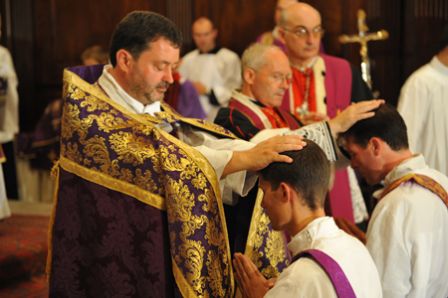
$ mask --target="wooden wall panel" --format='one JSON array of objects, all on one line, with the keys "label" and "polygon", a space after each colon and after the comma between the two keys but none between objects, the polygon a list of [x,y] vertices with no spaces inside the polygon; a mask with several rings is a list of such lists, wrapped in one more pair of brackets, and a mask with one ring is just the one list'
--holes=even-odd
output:
[{"label": "wooden wall panel", "polygon": [[374,84],[374,89],[380,91],[380,97],[385,99],[390,103],[395,105],[397,101],[402,81],[402,71],[403,67],[401,58],[402,52],[402,21],[403,17],[402,2],[398,1],[368,0],[366,5],[367,19],[371,31],[376,31],[382,29],[389,31],[389,38],[384,41],[370,42],[370,50],[372,61],[372,77]]},{"label": "wooden wall panel", "polygon": [[[202,0],[117,0],[112,2],[104,0],[89,1],[85,0],[72,1],[64,0],[0,0],[0,11],[8,16],[2,20],[5,33],[1,40],[12,52],[20,82],[19,89],[21,105],[21,126],[23,130],[31,130],[37,121],[40,113],[49,101],[60,96],[62,69],[67,66],[79,64],[81,51],[92,44],[99,44],[107,48],[111,34],[117,22],[127,13],[135,9],[156,11],[165,15],[174,21],[183,32],[185,41],[184,52],[193,48],[191,37],[191,24],[197,17],[207,16],[214,21],[219,31],[218,41],[223,46],[230,48],[240,54],[261,33],[273,28],[274,22],[273,18],[276,0],[218,0],[214,1]],[[341,45],[338,41],[339,34],[355,34],[357,30],[356,11],[363,7],[367,13],[369,30],[387,29],[391,35],[388,41],[370,43],[369,51],[372,62],[372,74],[375,89],[379,90],[382,96],[395,104],[402,83],[409,74],[418,67],[427,62],[434,53],[434,44],[438,37],[442,24],[448,21],[448,0],[304,0],[321,11],[326,32],[323,42],[327,53],[346,58],[355,65],[359,65],[359,45]]]},{"label": "wooden wall panel", "polygon": [[[276,4],[276,0],[265,0],[261,2],[256,0],[211,1],[203,0],[195,0],[193,6],[193,20],[201,16],[208,16],[215,24],[219,31],[219,35],[218,39],[221,45],[229,48],[241,55],[245,48],[250,44],[255,41],[258,35],[266,31],[271,30],[274,26],[274,13]],[[193,48],[191,39],[186,46],[189,48]]]},{"label": "wooden wall panel", "polygon": [[436,52],[439,38],[442,31],[443,25],[448,24],[448,1],[444,0],[409,0],[404,3],[403,11],[404,9],[403,38],[403,63],[404,65],[403,72],[405,79],[412,72],[423,64],[429,61]]}]

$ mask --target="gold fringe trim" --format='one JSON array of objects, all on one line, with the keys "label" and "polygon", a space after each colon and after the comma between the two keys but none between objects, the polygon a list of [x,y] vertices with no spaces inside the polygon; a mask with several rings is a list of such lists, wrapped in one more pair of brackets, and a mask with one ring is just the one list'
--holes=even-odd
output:
[{"label": "gold fringe trim", "polygon": [[78,176],[86,180],[97,184],[110,189],[130,196],[146,204],[161,210],[165,211],[166,207],[164,198],[160,196],[140,188],[127,182],[111,177],[103,173],[92,170],[79,165],[72,161],[62,156],[59,161],[60,166],[65,170]]},{"label": "gold fringe trim", "polygon": [[249,257],[249,259],[254,260],[254,253],[253,255],[254,248],[254,244],[252,240],[253,238],[254,240],[258,229],[258,222],[259,216],[257,215],[261,214],[262,210],[261,206],[261,202],[263,198],[263,191],[259,188],[257,193],[256,200],[253,211],[250,226],[246,243],[245,251],[245,255]]},{"label": "gold fringe trim", "polygon": [[3,148],[0,144],[0,163],[2,163],[6,162],[7,159],[6,158],[5,154],[3,150]]},{"label": "gold fringe trim", "polygon": [[47,239],[48,239],[48,250],[46,264],[46,269],[47,281],[50,281],[51,268],[52,262],[52,240],[54,223],[58,199],[59,184],[60,174],[59,161],[57,161],[53,167],[51,171],[51,175],[55,184],[53,196],[53,203],[52,210],[49,223]]}]

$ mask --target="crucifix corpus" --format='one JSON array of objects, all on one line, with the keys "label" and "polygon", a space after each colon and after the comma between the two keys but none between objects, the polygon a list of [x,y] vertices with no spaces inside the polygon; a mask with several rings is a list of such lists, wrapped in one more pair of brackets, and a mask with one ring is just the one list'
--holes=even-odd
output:
[{"label": "crucifix corpus", "polygon": [[370,62],[368,54],[368,48],[367,43],[370,41],[385,40],[390,36],[386,30],[381,30],[376,32],[370,33],[368,31],[369,29],[366,24],[366,14],[364,10],[360,9],[357,13],[358,25],[358,35],[342,35],[339,37],[339,41],[344,44],[349,43],[360,43],[360,55],[362,60],[361,64],[361,68],[362,76],[367,85],[372,89],[372,85],[370,69]]}]

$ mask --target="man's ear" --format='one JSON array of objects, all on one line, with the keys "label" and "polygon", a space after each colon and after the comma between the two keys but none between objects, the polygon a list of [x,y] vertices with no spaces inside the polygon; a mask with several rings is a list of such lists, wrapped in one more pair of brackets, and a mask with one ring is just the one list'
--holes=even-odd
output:
[{"label": "man's ear", "polygon": [[254,84],[255,77],[256,75],[255,70],[254,70],[250,68],[246,67],[243,71],[243,78],[246,83],[250,85]]},{"label": "man's ear", "polygon": [[216,28],[212,30],[212,34],[214,39],[216,39],[218,34],[218,30]]},{"label": "man's ear", "polygon": [[283,27],[278,27],[278,31],[280,35],[280,36],[283,40],[285,39],[285,35],[286,33]]},{"label": "man's ear", "polygon": [[384,141],[377,137],[372,137],[369,141],[371,147],[372,153],[375,155],[373,156],[377,156],[381,153],[384,143]]},{"label": "man's ear", "polygon": [[293,199],[293,193],[294,189],[291,186],[284,182],[281,182],[279,188],[280,186],[282,196],[281,197],[282,204],[290,201]]},{"label": "man's ear", "polygon": [[130,68],[131,63],[133,63],[133,58],[131,54],[126,50],[125,49],[121,49],[117,51],[116,56],[116,60],[117,66],[125,72],[129,72],[128,71]]}]

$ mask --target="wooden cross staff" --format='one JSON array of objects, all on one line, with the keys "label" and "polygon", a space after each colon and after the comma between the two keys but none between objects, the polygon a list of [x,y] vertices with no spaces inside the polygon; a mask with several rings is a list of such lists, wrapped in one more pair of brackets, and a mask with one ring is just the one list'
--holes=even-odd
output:
[{"label": "wooden cross staff", "polygon": [[370,62],[368,54],[368,48],[367,44],[369,41],[384,40],[390,36],[386,30],[382,30],[372,33],[368,33],[369,29],[366,24],[366,14],[364,10],[360,9],[357,14],[358,24],[358,35],[342,35],[339,37],[339,41],[344,44],[349,43],[360,43],[360,55],[362,60],[361,64],[361,68],[362,76],[364,80],[371,89],[372,85],[370,70]]}]

